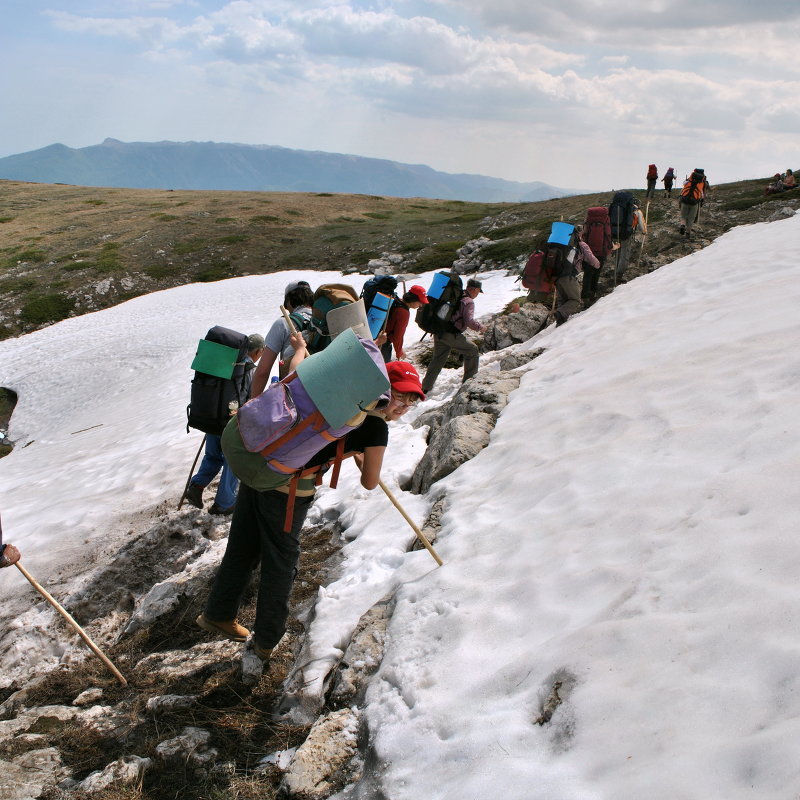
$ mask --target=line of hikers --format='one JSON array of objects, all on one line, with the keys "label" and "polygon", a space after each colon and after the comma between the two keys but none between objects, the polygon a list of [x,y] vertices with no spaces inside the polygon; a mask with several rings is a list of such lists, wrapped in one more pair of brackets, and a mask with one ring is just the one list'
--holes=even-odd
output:
[{"label": "line of hikers", "polygon": [[[478,370],[478,348],[463,336],[464,329],[484,330],[474,318],[474,300],[482,290],[481,282],[471,278],[464,289],[458,276],[448,276],[448,287],[435,280],[431,300],[423,287],[414,285],[397,297],[395,278],[377,276],[366,283],[359,299],[346,284],[325,284],[314,292],[306,281],[294,281],[286,287],[281,313],[263,337],[253,334],[247,337],[224,328],[212,328],[198,346],[188,424],[206,432],[206,456],[200,470],[192,476],[182,497],[202,509],[202,492],[218,465],[234,477],[234,501],[218,492],[211,512],[232,514],[226,550],[205,606],[195,623],[205,631],[239,642],[249,641],[252,652],[266,664],[285,631],[290,592],[300,553],[299,533],[322,477],[330,472],[330,485],[335,487],[343,460],[352,456],[360,471],[361,485],[368,490],[378,486],[388,438],[388,423],[400,419],[432,386],[452,349],[464,355],[464,381]],[[391,360],[392,349],[399,358],[405,355],[403,340],[412,309],[423,328],[433,327],[434,353],[423,382],[414,366],[404,360]],[[253,635],[238,620],[239,607],[251,573],[260,563],[260,578]],[[214,427],[201,411],[210,405],[227,411]],[[220,356],[227,355],[227,369],[214,373]],[[210,404],[204,399],[214,385],[220,395]],[[371,313],[378,306],[384,314]],[[277,375],[269,379],[277,364]]]},{"label": "line of hikers", "polygon": [[[556,326],[560,325],[583,306],[587,307],[596,302],[601,271],[610,255],[616,252],[612,276],[613,287],[626,282],[625,273],[629,265],[637,234],[642,233],[640,258],[647,232],[647,214],[642,212],[638,199],[629,191],[615,192],[608,207],[600,206],[588,208],[583,224],[574,225],[562,222],[554,222],[548,237],[539,241],[523,269],[521,277],[523,287],[529,290],[528,300],[547,304],[552,293]],[[696,168],[684,183],[679,196],[679,234],[691,238],[702,205],[710,188],[703,168]],[[655,164],[648,171],[648,199],[654,192],[658,174]],[[674,171],[671,167],[665,179],[665,188],[671,191]]]}]

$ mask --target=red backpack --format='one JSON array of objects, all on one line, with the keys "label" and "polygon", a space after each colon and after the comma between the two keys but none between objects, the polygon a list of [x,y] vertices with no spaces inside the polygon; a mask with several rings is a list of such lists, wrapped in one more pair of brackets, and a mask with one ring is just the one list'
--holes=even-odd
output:
[{"label": "red backpack", "polygon": [[611,225],[608,208],[604,207],[592,207],[587,210],[583,228],[583,239],[598,259],[605,259],[612,248],[612,243]]},{"label": "red backpack", "polygon": [[553,291],[554,285],[552,277],[545,270],[545,252],[541,250],[537,249],[530,256],[523,270],[521,281],[522,286],[530,291],[548,293]]},{"label": "red backpack", "polygon": [[657,179],[658,175],[657,168],[655,164],[650,164],[648,170],[647,175],[647,179]]}]

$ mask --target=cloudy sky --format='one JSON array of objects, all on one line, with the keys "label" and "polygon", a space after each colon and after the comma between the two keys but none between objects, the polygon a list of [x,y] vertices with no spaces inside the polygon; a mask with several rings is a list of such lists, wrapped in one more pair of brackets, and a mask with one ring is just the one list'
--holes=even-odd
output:
[{"label": "cloudy sky", "polygon": [[81,148],[111,137],[126,141],[225,141],[347,153],[429,165],[446,172],[468,172],[590,190],[642,185],[647,163],[675,167],[679,175],[703,165],[713,183],[766,175],[800,166],[797,143],[800,132],[800,4],[795,0],[451,0],[97,0],[13,0],[3,6],[0,46],[4,68],[0,72],[0,157],[58,143]]}]

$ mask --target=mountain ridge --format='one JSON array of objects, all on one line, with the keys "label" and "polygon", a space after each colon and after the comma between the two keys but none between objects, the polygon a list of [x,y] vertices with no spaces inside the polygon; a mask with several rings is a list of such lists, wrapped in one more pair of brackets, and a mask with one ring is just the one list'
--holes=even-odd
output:
[{"label": "mountain ridge", "polygon": [[532,202],[575,194],[573,190],[555,187],[539,181],[519,182],[477,174],[440,172],[424,164],[408,164],[379,158],[288,148],[274,145],[206,142],[126,142],[107,137],[101,144],[75,149],[58,142],[36,150],[0,158],[0,178],[41,183],[57,183],[114,188],[257,191],[324,192],[382,195],[482,202]]}]

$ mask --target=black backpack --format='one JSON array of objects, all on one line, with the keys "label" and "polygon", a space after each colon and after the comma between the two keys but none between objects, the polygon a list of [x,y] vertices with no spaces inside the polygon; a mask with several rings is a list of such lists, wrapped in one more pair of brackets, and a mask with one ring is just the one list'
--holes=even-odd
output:
[{"label": "black backpack", "polygon": [[622,241],[627,239],[633,234],[633,222],[635,207],[635,199],[632,192],[622,191],[615,194],[609,207],[609,216],[611,224],[612,234],[613,241]]},{"label": "black backpack", "polygon": [[190,403],[187,407],[187,429],[194,428],[208,434],[221,435],[231,416],[231,403],[235,401],[237,409],[246,403],[250,382],[248,376],[254,365],[251,361],[246,363],[248,336],[221,326],[215,326],[209,330],[205,338],[199,344],[193,367],[209,364],[209,360],[203,360],[203,352],[215,352],[219,355],[216,361],[219,366],[209,367],[215,374],[196,370],[192,381]]},{"label": "black backpack", "polygon": [[368,311],[372,305],[375,295],[379,292],[393,298],[396,302],[397,298],[395,293],[398,283],[397,279],[390,275],[377,275],[366,281],[362,289],[361,298],[363,298],[365,310]]},{"label": "black backpack", "polygon": [[573,228],[566,243],[548,242],[545,248],[542,266],[542,271],[546,278],[552,283],[563,277],[576,275],[575,263],[577,255],[578,243],[578,236]]},{"label": "black backpack", "polygon": [[417,311],[415,319],[416,323],[421,330],[436,335],[440,335],[447,332],[456,332],[451,321],[460,304],[463,294],[463,288],[461,278],[453,272],[440,272],[437,276],[443,276],[437,280],[445,283],[437,299],[428,294],[429,303],[420,306]]}]

